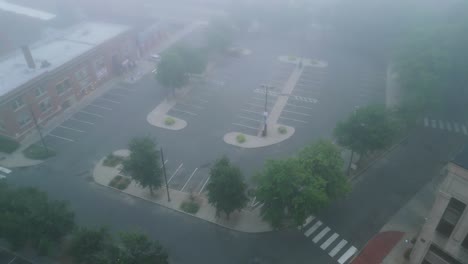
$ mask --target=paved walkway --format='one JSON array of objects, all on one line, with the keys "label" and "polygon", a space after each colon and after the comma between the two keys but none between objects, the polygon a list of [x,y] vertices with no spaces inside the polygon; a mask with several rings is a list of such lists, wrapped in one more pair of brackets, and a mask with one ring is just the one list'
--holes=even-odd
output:
[{"label": "paved walkway", "polygon": [[[272,231],[270,225],[262,220],[260,214],[260,207],[252,210],[245,209],[240,211],[233,212],[228,220],[223,216],[218,218],[214,207],[209,204],[207,198],[204,194],[198,195],[193,195],[194,199],[200,206],[199,211],[194,215],[186,213],[180,209],[180,205],[185,201],[190,201],[191,194],[183,192],[177,190],[169,189],[171,201],[168,203],[166,189],[162,188],[155,190],[155,194],[151,196],[149,189],[143,188],[132,181],[128,187],[124,190],[119,190],[115,188],[108,186],[109,182],[119,173],[121,167],[107,167],[102,165],[103,159],[94,167],[93,175],[95,182],[101,185],[132,196],[149,201],[176,211],[196,217],[204,220],[233,230],[252,233]],[[113,153],[120,156],[128,156],[128,150],[120,150]]]}]

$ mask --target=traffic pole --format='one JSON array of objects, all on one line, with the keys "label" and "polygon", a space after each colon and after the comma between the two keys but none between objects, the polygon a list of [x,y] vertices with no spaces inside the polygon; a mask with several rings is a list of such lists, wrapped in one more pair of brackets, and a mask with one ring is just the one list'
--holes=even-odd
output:
[{"label": "traffic pole", "polygon": [[165,180],[167,194],[168,202],[170,202],[171,201],[169,191],[167,178],[166,171],[165,162],[163,153],[163,149],[161,147],[160,149],[161,156],[162,162],[163,172]]}]

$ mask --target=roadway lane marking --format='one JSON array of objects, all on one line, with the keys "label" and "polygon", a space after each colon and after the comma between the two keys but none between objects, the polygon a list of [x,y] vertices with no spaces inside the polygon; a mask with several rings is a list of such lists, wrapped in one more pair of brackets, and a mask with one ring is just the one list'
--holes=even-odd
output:
[{"label": "roadway lane marking", "polygon": [[424,124],[426,128],[429,124],[429,122],[428,118],[424,118]]},{"label": "roadway lane marking", "polygon": [[315,110],[313,108],[309,107],[296,105],[288,103],[287,104],[287,105],[295,107],[298,107],[306,109]]},{"label": "roadway lane marking", "polygon": [[84,131],[73,128],[61,125],[57,126],[64,129],[66,129],[82,133],[86,132]]},{"label": "roadway lane marking", "polygon": [[446,125],[448,131],[452,131],[452,128],[450,122],[447,122]]},{"label": "roadway lane marking", "polygon": [[457,134],[460,130],[459,131],[459,127],[458,123],[454,123],[454,128],[456,133],[457,131]]},{"label": "roadway lane marking", "polygon": [[102,109],[107,110],[113,110],[110,108],[101,106],[92,104],[89,104],[89,106],[90,106]]},{"label": "roadway lane marking", "polygon": [[168,181],[169,184],[173,178],[177,173],[179,170],[183,165],[183,164],[182,162],[173,174]]},{"label": "roadway lane marking", "polygon": [[320,248],[323,250],[327,249],[336,239],[339,235],[336,233],[335,233],[327,239],[321,246]]},{"label": "roadway lane marking", "polygon": [[312,116],[312,115],[304,113],[298,112],[287,110],[283,110],[283,112],[295,114],[300,115],[308,116]]},{"label": "roadway lane marking", "polygon": [[96,124],[91,122],[80,120],[72,117],[68,120],[72,120],[75,121],[80,122],[91,125],[92,125]]},{"label": "roadway lane marking", "polygon": [[461,127],[463,131],[463,132],[466,136],[468,134],[467,129],[465,126],[466,125],[461,125]]},{"label": "roadway lane marking", "polygon": [[309,229],[303,234],[307,237],[308,237],[318,229],[322,224],[322,223],[323,222],[319,221],[316,223]]},{"label": "roadway lane marking", "polygon": [[197,172],[198,168],[195,168],[194,170],[184,185],[181,190],[182,193],[183,191],[193,176],[196,172]]},{"label": "roadway lane marking", "polygon": [[444,125],[443,121],[439,120],[439,125],[440,129],[444,130]]},{"label": "roadway lane marking", "polygon": [[301,227],[301,229],[304,228],[314,220],[316,218],[313,216],[309,216],[305,221],[305,222]]},{"label": "roadway lane marking", "polygon": [[103,98],[101,97],[96,99],[106,101],[113,103],[118,104],[122,103],[117,101],[116,101],[105,98]]},{"label": "roadway lane marking", "polygon": [[330,230],[330,229],[331,228],[327,227],[323,229],[319,234],[314,237],[312,241],[315,243],[316,243],[322,239]]},{"label": "roadway lane marking", "polygon": [[74,142],[74,140],[67,138],[55,135],[51,133],[48,134],[48,135],[53,137],[68,141],[73,142]]},{"label": "roadway lane marking", "polygon": [[341,240],[329,254],[332,258],[333,257],[347,244],[347,241],[343,239],[344,240]]},{"label": "roadway lane marking", "polygon": [[280,116],[279,118],[293,121],[298,122],[304,123],[308,123],[308,122],[301,120],[294,119],[290,118],[282,117]]},{"label": "roadway lane marking", "polygon": [[79,112],[94,116],[101,118],[104,118],[104,116],[97,114],[89,112],[83,110],[79,111]]},{"label": "roadway lane marking", "polygon": [[345,263],[347,260],[357,252],[357,248],[356,248],[353,246],[352,246],[340,257],[341,258],[337,261],[341,264]]},{"label": "roadway lane marking", "polygon": [[239,115],[237,117],[253,121],[260,122],[264,122],[261,120],[254,119],[252,118],[246,117]]},{"label": "roadway lane marking", "polygon": [[174,107],[172,108],[171,109],[171,110],[175,110],[174,111],[183,113],[194,116],[197,116],[197,114],[192,112],[181,110]]},{"label": "roadway lane marking", "polygon": [[0,172],[2,172],[6,174],[10,174],[12,171],[11,170],[4,167],[1,167],[0,165]]},{"label": "roadway lane marking", "polygon": [[249,110],[243,109],[240,110],[243,111],[256,114],[263,116],[263,113],[261,113]]},{"label": "roadway lane marking", "polygon": [[243,127],[255,130],[257,130],[260,128],[257,128],[241,124],[237,123],[231,123],[234,125]]},{"label": "roadway lane marking", "polygon": [[210,176],[209,176],[203,185],[201,189],[198,194],[201,194],[203,191],[205,187],[209,181],[210,180]]}]

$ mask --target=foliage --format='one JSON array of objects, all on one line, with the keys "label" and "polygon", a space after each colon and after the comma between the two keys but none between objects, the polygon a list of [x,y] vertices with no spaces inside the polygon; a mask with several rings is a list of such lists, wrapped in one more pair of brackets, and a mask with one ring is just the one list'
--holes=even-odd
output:
[{"label": "foliage", "polygon": [[190,197],[188,201],[183,201],[180,206],[180,209],[188,213],[192,214],[196,214],[198,211],[200,207],[195,198],[193,195],[190,195]]},{"label": "foliage", "polygon": [[221,52],[225,51],[231,44],[233,40],[234,29],[228,20],[220,18],[216,18],[210,22],[210,24],[206,32],[206,46],[211,50],[217,52]]},{"label": "foliage", "polygon": [[159,152],[156,147],[156,143],[150,137],[144,137],[140,138],[133,138],[129,144],[130,156],[123,161],[123,172],[128,175],[129,175],[140,185],[145,188],[149,187],[151,194],[153,194],[153,189],[161,187],[162,181],[162,174],[160,162]]},{"label": "foliage", "polygon": [[246,140],[246,138],[244,134],[238,134],[236,137],[236,141],[239,143],[244,143]]},{"label": "foliage", "polygon": [[158,242],[150,240],[148,237],[143,234],[139,233],[123,233],[118,237],[120,238],[121,250],[120,254],[119,263],[126,264],[168,264],[168,256],[166,252],[163,248]]},{"label": "foliage", "polygon": [[263,218],[269,222],[274,228],[279,228],[285,225],[292,225],[297,226],[302,225],[306,218],[310,215],[315,214],[321,209],[328,205],[330,201],[342,197],[350,190],[350,186],[343,174],[343,162],[341,158],[339,149],[329,141],[320,140],[316,143],[306,147],[295,157],[284,160],[268,160],[266,163],[262,172],[255,177],[258,179],[258,188],[256,193],[258,201],[263,202],[262,213]]},{"label": "foliage", "polygon": [[13,152],[21,145],[16,141],[7,137],[3,136],[0,135],[0,152],[8,153],[8,154]]},{"label": "foliage", "polygon": [[287,128],[283,126],[279,126],[281,127],[278,127],[278,132],[281,134],[286,134],[287,132]]},{"label": "foliage", "polygon": [[14,249],[18,249],[24,246],[28,243],[45,255],[53,246],[58,244],[64,236],[68,234],[74,227],[74,215],[70,210],[67,204],[61,201],[49,200],[47,194],[36,189],[30,188],[22,188],[14,189],[10,188],[4,183],[0,183],[0,213],[0,237],[8,241]]},{"label": "foliage", "polygon": [[360,108],[351,114],[347,120],[343,122],[339,122],[334,130],[334,134],[337,140],[338,144],[358,153],[362,156],[367,154],[368,152],[383,149],[390,145],[393,141],[397,131],[398,126],[384,107],[379,105],[367,106],[369,107]]},{"label": "foliage", "polygon": [[180,45],[173,49],[175,50],[173,51],[179,54],[183,61],[184,65],[184,69],[185,73],[202,74],[205,70],[207,63],[206,56],[208,55],[202,50],[193,48],[186,46],[182,46]]},{"label": "foliage", "polygon": [[246,185],[243,181],[241,172],[239,168],[230,164],[230,162],[227,157],[223,157],[216,162],[210,171],[210,181],[207,187],[209,203],[215,207],[218,216],[220,212],[224,212],[228,218],[233,211],[242,209],[247,203],[248,199],[246,195]]},{"label": "foliage", "polygon": [[115,155],[111,153],[112,154],[107,155],[103,162],[103,165],[106,166],[110,167],[114,167],[123,162],[124,158],[120,156]]},{"label": "foliage", "polygon": [[24,156],[31,159],[38,160],[43,160],[52,157],[56,155],[55,151],[49,148],[45,148],[44,146],[36,144],[32,144],[27,148],[23,151]]},{"label": "foliage", "polygon": [[113,243],[112,237],[107,229],[102,227],[98,229],[82,228],[77,229],[74,233],[70,244],[69,251],[70,255],[76,263],[101,263],[106,264],[117,263],[118,255],[116,254],[118,250]]},{"label": "foliage", "polygon": [[158,65],[157,69],[156,78],[159,83],[168,90],[171,94],[175,94],[175,89],[181,87],[187,83],[186,67],[185,67],[183,59],[180,54],[174,51],[169,51],[161,55],[161,60]]},{"label": "foliage", "polygon": [[164,123],[166,124],[164,125],[170,126],[174,124],[176,123],[174,122],[176,122],[174,118],[170,117],[166,117]]},{"label": "foliage", "polygon": [[131,181],[129,178],[121,176],[122,175],[117,175],[110,181],[109,186],[116,188],[120,190],[123,190],[127,188]]}]

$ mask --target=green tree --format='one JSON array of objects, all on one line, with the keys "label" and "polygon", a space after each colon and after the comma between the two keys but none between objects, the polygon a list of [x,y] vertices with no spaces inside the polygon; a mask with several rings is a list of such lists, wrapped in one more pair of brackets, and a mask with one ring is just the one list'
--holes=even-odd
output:
[{"label": "green tree", "polygon": [[160,244],[155,241],[150,240],[148,237],[140,233],[122,233],[120,236],[121,251],[120,254],[119,263],[126,264],[168,264],[168,256],[166,252]]},{"label": "green tree", "polygon": [[203,50],[190,47],[186,46],[177,46],[174,50],[181,58],[183,62],[184,66],[184,73],[202,74],[205,70],[207,63],[207,54]]},{"label": "green tree", "polygon": [[358,153],[361,157],[366,155],[371,151],[379,150],[389,146],[394,141],[398,126],[389,113],[383,106],[376,105],[360,108],[351,114],[347,120],[338,123],[334,130],[334,134],[337,140],[338,144],[351,150],[353,155],[354,152]]},{"label": "green tree", "polygon": [[241,172],[239,168],[230,164],[230,162],[227,157],[223,157],[216,161],[210,172],[210,181],[207,187],[209,203],[213,205],[216,209],[218,217],[220,212],[224,212],[228,218],[233,211],[242,209],[246,204],[248,200],[246,193],[246,185],[243,181]]},{"label": "green tree", "polygon": [[70,255],[76,263],[83,264],[97,263],[104,264],[110,264],[117,263],[118,255],[118,250],[115,246],[112,238],[109,232],[106,228],[101,227],[97,229],[81,228],[77,229],[73,234],[69,248]]},{"label": "green tree", "polygon": [[216,52],[223,52],[232,44],[234,31],[233,27],[228,20],[219,18],[217,18],[210,22],[210,24],[207,29],[206,34],[206,47],[210,50]]},{"label": "green tree", "polygon": [[133,138],[129,144],[130,156],[123,161],[123,172],[130,175],[134,180],[144,188],[149,187],[151,193],[153,196],[153,188],[159,188],[162,184],[162,173],[159,154],[156,144],[150,137],[144,137],[140,138]]},{"label": "green tree", "polygon": [[327,194],[327,182],[320,177],[315,177],[306,171],[298,158],[290,158],[285,160],[268,160],[265,164],[263,171],[257,177],[259,182],[256,194],[257,199],[264,204],[261,209],[262,217],[267,221],[275,228],[292,225],[297,226],[302,224],[309,215],[314,214],[329,203],[329,198]]},{"label": "green tree", "polygon": [[174,95],[176,89],[181,87],[187,83],[186,66],[184,65],[184,61],[180,54],[173,50],[162,54],[161,59],[159,63],[157,68],[156,79],[163,87],[167,89],[168,93]]}]

